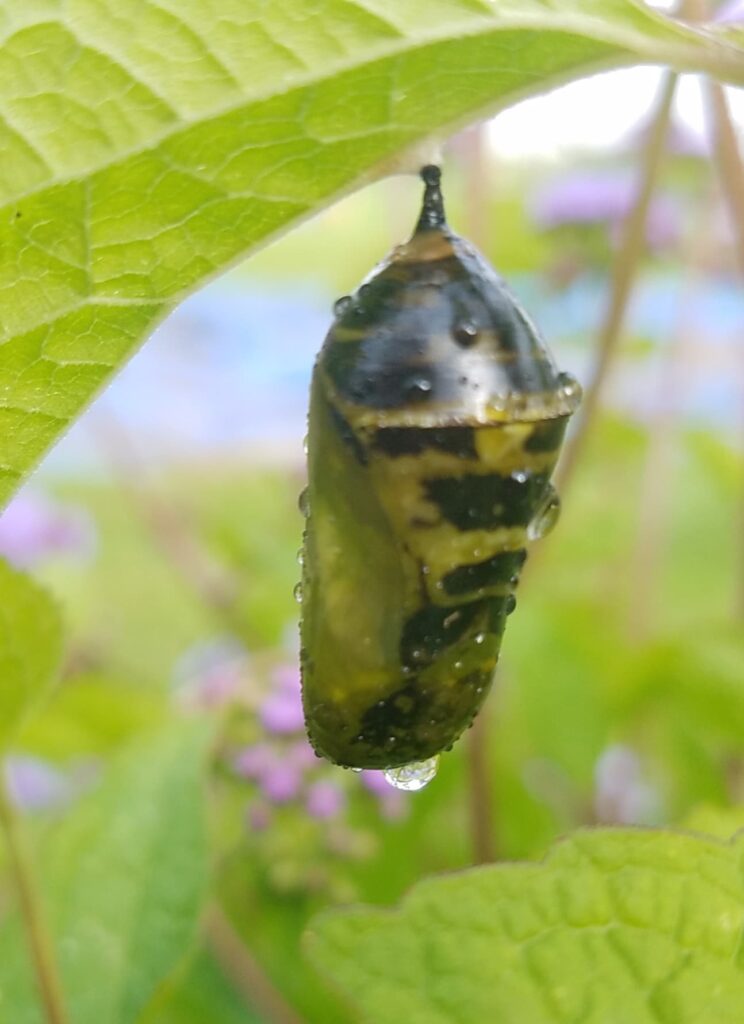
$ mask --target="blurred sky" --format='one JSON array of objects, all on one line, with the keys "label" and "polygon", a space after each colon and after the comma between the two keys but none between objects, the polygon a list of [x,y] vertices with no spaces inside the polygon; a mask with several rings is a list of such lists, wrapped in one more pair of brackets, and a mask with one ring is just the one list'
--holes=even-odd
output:
[{"label": "blurred sky", "polygon": [[[654,67],[639,67],[596,75],[558,88],[547,94],[515,104],[492,120],[489,139],[500,158],[562,157],[573,151],[617,146],[636,129],[651,105],[664,71]],[[703,140],[705,133],[705,109],[698,76],[683,75],[678,86],[674,112],[679,121],[698,139]],[[731,110],[740,129],[744,131],[744,90],[727,89]]]}]

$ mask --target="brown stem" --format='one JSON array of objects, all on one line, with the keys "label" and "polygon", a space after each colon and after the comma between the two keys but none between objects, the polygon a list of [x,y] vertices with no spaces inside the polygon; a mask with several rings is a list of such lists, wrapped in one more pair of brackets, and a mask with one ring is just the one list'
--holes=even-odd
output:
[{"label": "brown stem", "polygon": [[[713,145],[714,158],[725,200],[729,208],[735,243],[737,259],[742,274],[744,274],[744,166],[724,89],[717,82],[705,81],[709,130]],[[739,569],[736,605],[738,615],[744,618],[744,496],[743,492],[739,518]]]},{"label": "brown stem", "polygon": [[268,1024],[303,1024],[302,1019],[288,1003],[266,974],[261,965],[244,943],[222,910],[215,904],[208,909],[205,924],[206,936],[213,953],[236,990],[253,1010],[258,1012]]},{"label": "brown stem", "polygon": [[691,357],[694,353],[694,319],[692,315],[704,270],[712,257],[714,242],[711,228],[714,222],[712,196],[709,192],[700,205],[685,246],[684,273],[673,331],[659,369],[656,400],[654,406],[638,506],[638,526],[629,576],[633,589],[629,612],[630,635],[639,642],[647,631],[653,614],[656,585],[664,549],[666,519],[671,492],[671,479],[674,440],[687,383],[691,372]]},{"label": "brown stem", "polygon": [[51,1024],[68,1024],[58,970],[37,884],[33,871],[31,854],[26,845],[20,821],[5,790],[5,784],[0,771],[0,828],[3,833],[9,856],[10,866],[27,935],[29,950],[46,1019]]},{"label": "brown stem", "polygon": [[559,490],[565,491],[579,461],[598,410],[601,393],[618,346],[628,304],[645,246],[645,232],[648,212],[662,161],[665,143],[678,76],[668,71],[664,79],[643,152],[635,201],[623,225],[619,249],[614,263],[609,301],[599,333],[599,341],[595,364],[588,384],[585,388],[580,417],[572,439],[566,450],[556,473],[556,484]]},{"label": "brown stem", "polygon": [[473,863],[478,864],[490,863],[496,859],[497,854],[493,813],[492,787],[488,761],[488,744],[490,736],[488,713],[484,710],[476,719],[468,734],[466,752],[469,781],[468,794]]},{"label": "brown stem", "polygon": [[705,88],[709,129],[713,144],[715,163],[720,179],[723,194],[730,211],[737,258],[742,274],[744,274],[744,166],[724,89],[716,82],[706,81]]}]

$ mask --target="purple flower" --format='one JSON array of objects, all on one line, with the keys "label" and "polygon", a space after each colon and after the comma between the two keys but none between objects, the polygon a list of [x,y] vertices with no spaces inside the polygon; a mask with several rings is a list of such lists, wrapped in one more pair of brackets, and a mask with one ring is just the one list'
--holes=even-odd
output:
[{"label": "purple flower", "polygon": [[318,766],[319,759],[312,747],[306,739],[302,739],[293,743],[286,751],[285,756],[290,763],[301,769],[311,769]]},{"label": "purple flower", "polygon": [[238,641],[230,637],[220,637],[210,641],[196,645],[185,653],[179,660],[174,670],[174,684],[179,695],[188,706],[210,709],[223,706],[231,701],[247,671],[247,653]]},{"label": "purple flower", "polygon": [[366,789],[377,797],[381,814],[388,820],[398,820],[406,815],[408,808],[408,802],[406,794],[402,791],[392,788],[385,779],[383,771],[365,770],[360,773],[359,778]]},{"label": "purple flower", "polygon": [[94,532],[90,519],[82,509],[54,502],[38,494],[23,490],[10,504],[0,516],[0,554],[18,567],[28,568],[47,558],[59,555],[73,555],[84,556],[90,554],[94,545]]},{"label": "purple flower", "polygon": [[597,761],[595,768],[595,790],[594,799],[595,815],[600,822],[631,825],[652,823],[658,813],[658,794],[645,780],[639,756],[631,749],[621,745],[614,745],[607,748]]},{"label": "purple flower", "polygon": [[[535,195],[532,205],[532,217],[539,227],[548,230],[568,224],[598,224],[619,225],[629,212],[635,199],[636,185],[634,178],[621,172],[575,172],[553,179]],[[649,211],[647,226],[647,241],[652,248],[662,248],[675,242],[679,235],[679,212],[676,204],[670,196],[657,196],[652,201]]]},{"label": "purple flower", "polygon": [[333,783],[321,780],[312,784],[307,791],[306,806],[308,812],[311,816],[320,820],[328,820],[336,817],[344,810],[346,803],[345,792]]},{"label": "purple flower", "polygon": [[744,0],[728,0],[718,11],[715,16],[714,21],[720,23],[744,23]]},{"label": "purple flower", "polygon": [[276,751],[269,743],[260,743],[242,749],[234,758],[233,767],[237,774],[247,779],[258,780],[276,765],[278,756]]},{"label": "purple flower", "polygon": [[8,792],[13,803],[22,810],[31,811],[43,810],[63,806],[69,801],[74,794],[75,787],[69,777],[47,762],[37,758],[22,756],[10,756],[6,762],[6,775]]},{"label": "purple flower", "polygon": [[277,760],[273,766],[262,772],[259,781],[260,788],[264,796],[273,803],[281,804],[289,802],[296,798],[299,794],[302,782],[302,772],[288,762]]},{"label": "purple flower", "polygon": [[268,731],[277,734],[293,733],[302,731],[304,727],[304,717],[302,705],[300,677],[297,668],[283,666],[275,671],[273,677],[275,687],[261,704],[259,711],[260,720]]}]

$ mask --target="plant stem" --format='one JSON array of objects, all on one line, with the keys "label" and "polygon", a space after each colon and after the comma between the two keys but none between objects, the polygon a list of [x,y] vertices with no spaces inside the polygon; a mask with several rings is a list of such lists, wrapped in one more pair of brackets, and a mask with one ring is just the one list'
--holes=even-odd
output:
[{"label": "plant stem", "polygon": [[52,942],[44,916],[41,899],[33,872],[31,855],[24,838],[21,823],[6,792],[4,780],[0,771],[0,824],[9,854],[10,868],[17,892],[18,899],[26,930],[31,958],[46,1018],[49,1024],[68,1024],[58,970],[53,950]]},{"label": "plant stem", "polygon": [[205,924],[206,934],[211,950],[238,993],[242,995],[252,1010],[257,1011],[268,1024],[303,1024],[302,1019],[287,1002],[243,941],[219,906],[214,903],[208,910]]},{"label": "plant stem", "polygon": [[[724,89],[716,82],[706,80],[705,89],[710,137],[713,145],[714,157],[724,197],[730,211],[738,264],[744,275],[744,166]],[[740,509],[739,536],[739,581],[736,608],[739,616],[744,618],[744,496],[743,492]]]},{"label": "plant stem", "polygon": [[744,274],[744,166],[731,116],[725,91],[721,85],[712,81],[705,81],[705,88],[710,137],[713,144],[715,162],[725,200],[730,210],[737,258],[742,274]]},{"label": "plant stem", "polygon": [[610,295],[605,315],[599,333],[599,341],[595,364],[588,384],[585,388],[580,417],[574,434],[558,467],[555,479],[559,491],[565,491],[579,461],[597,413],[601,393],[618,346],[629,300],[644,250],[647,217],[662,161],[672,105],[678,78],[677,74],[668,72],[664,79],[643,152],[635,201],[624,222],[619,249],[613,267]]},{"label": "plant stem", "polygon": [[488,763],[489,717],[485,708],[476,719],[468,734],[466,752],[469,781],[469,814],[472,845],[472,858],[475,865],[493,862],[497,856],[493,815],[492,786]]}]

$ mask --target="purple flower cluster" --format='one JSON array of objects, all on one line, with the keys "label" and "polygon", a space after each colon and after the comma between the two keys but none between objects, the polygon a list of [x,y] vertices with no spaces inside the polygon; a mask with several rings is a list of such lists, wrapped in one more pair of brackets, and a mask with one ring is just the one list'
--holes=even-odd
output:
[{"label": "purple flower cluster", "polygon": [[194,646],[183,655],[176,666],[174,674],[174,685],[178,702],[189,710],[212,710],[228,704],[236,695],[241,681],[247,674],[247,653],[239,642],[230,637],[220,637],[214,640]]},{"label": "purple flower cluster", "polygon": [[305,736],[299,672],[295,666],[284,665],[274,670],[271,690],[260,703],[257,716],[269,738],[239,750],[233,760],[233,768],[237,775],[256,784],[261,795],[248,809],[248,825],[253,830],[262,830],[270,825],[273,807],[301,802],[307,814],[319,821],[328,821],[339,817],[346,809],[349,784],[358,778],[366,790],[377,798],[381,813],[390,820],[402,817],[406,810],[405,794],[394,790],[385,782],[381,772],[342,773],[341,769],[332,769],[316,756]]},{"label": "purple flower cluster", "polygon": [[625,825],[654,824],[659,815],[660,805],[659,794],[646,779],[638,755],[630,748],[618,744],[607,747],[595,765],[594,811],[598,822]]},{"label": "purple flower cluster", "polygon": [[95,537],[90,519],[82,509],[58,503],[32,491],[22,491],[10,504],[0,516],[0,554],[19,568],[29,568],[48,558],[61,555],[83,557],[88,556],[94,548]]},{"label": "purple flower cluster", "polygon": [[[536,224],[546,231],[569,224],[588,225],[605,224],[614,232],[627,215],[634,201],[636,185],[632,177],[622,172],[608,171],[575,172],[558,176],[550,181],[533,197],[532,216]],[[675,244],[679,237],[680,211],[672,197],[661,195],[653,199],[649,211],[647,227],[647,242],[652,249],[659,250]]]}]

